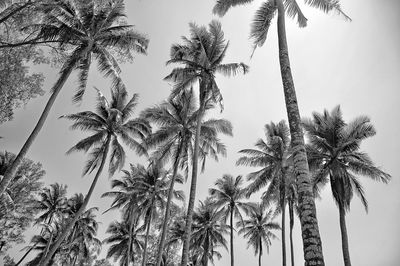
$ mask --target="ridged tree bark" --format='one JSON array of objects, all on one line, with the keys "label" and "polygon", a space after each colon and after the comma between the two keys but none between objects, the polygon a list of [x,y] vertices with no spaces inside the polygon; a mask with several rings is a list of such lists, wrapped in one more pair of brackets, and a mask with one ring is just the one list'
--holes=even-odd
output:
[{"label": "ridged tree bark", "polygon": [[192,177],[189,198],[188,209],[186,217],[186,221],[184,237],[182,253],[181,266],[187,266],[189,261],[189,253],[192,224],[194,208],[196,193],[197,182],[198,168],[198,164],[199,144],[201,124],[204,113],[205,107],[205,92],[204,81],[200,81],[200,104],[196,127],[195,139],[193,155]]},{"label": "ridged tree bark", "polygon": [[99,168],[94,178],[87,194],[82,205],[72,220],[68,224],[61,235],[59,236],[47,255],[44,259],[43,261],[39,262],[39,266],[47,266],[49,263],[52,257],[70,231],[78,220],[85,210],[87,206],[96,185],[102,171],[103,170],[108,153],[110,143],[111,139],[111,135],[108,135],[107,138],[103,155]]},{"label": "ridged tree bark", "polygon": [[306,266],[317,265],[325,265],[323,256],[322,247],[316,214],[316,208],[310,182],[309,172],[303,134],[301,126],[301,121],[294,84],[291,72],[285,27],[285,9],[282,0],[275,0],[278,11],[278,23],[279,59],[284,92],[287,112],[290,130],[292,147],[293,151],[294,169],[295,174],[298,181],[298,200],[299,204],[301,228],[302,232],[304,258]]},{"label": "ridged tree bark", "polygon": [[339,206],[339,210],[340,226],[341,231],[342,247],[342,251],[343,255],[344,263],[345,266],[351,266],[350,254],[349,251],[348,238],[346,225],[345,216],[346,215],[345,210],[343,206]]},{"label": "ridged tree bark", "polygon": [[230,221],[230,250],[231,262],[231,266],[234,266],[234,253],[233,236],[233,215],[234,209],[233,211],[233,207],[231,204]]},{"label": "ridged tree bark", "polygon": [[76,58],[75,63],[63,72],[55,84],[52,89],[52,93],[35,127],[26,141],[18,154],[15,158],[11,165],[7,169],[7,170],[4,174],[4,176],[0,183],[0,195],[2,195],[15,175],[19,167],[30,148],[43,126],[56,99],[58,95],[74,68],[74,65],[78,62],[78,58]]},{"label": "ridged tree bark", "polygon": [[293,266],[295,265],[294,260],[294,255],[293,238],[293,234],[294,220],[294,216],[293,203],[290,199],[288,203],[289,205],[289,209],[290,227],[290,240],[291,258],[291,266]]},{"label": "ridged tree bark", "polygon": [[170,207],[172,200],[174,188],[174,186],[177,174],[179,165],[179,159],[184,147],[183,143],[180,143],[179,146],[177,155],[174,161],[173,168],[173,173],[170,186],[169,188],[168,195],[165,212],[162,231],[157,257],[156,266],[160,266],[161,265],[163,250],[164,252],[165,240],[168,230],[168,224],[170,216]]},{"label": "ridged tree bark", "polygon": [[154,200],[152,200],[150,208],[150,213],[148,217],[145,240],[144,249],[142,259],[142,266],[146,266],[147,260],[147,252],[148,240],[151,224],[154,204]]}]

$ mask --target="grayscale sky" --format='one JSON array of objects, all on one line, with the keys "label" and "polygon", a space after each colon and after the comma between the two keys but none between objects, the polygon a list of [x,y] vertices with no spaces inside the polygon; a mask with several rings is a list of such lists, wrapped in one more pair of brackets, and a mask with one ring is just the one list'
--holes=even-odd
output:
[{"label": "grayscale sky", "polygon": [[[302,117],[310,116],[312,111],[322,112],[324,108],[331,109],[340,103],[346,122],[359,115],[370,115],[378,134],[363,143],[362,150],[368,153],[376,163],[393,176],[392,181],[387,185],[362,178],[369,205],[368,215],[364,210],[358,198],[354,198],[347,221],[350,250],[353,265],[368,266],[400,266],[400,226],[400,198],[399,161],[400,143],[397,139],[400,134],[400,74],[400,3],[396,0],[343,0],[342,8],[354,21],[349,22],[334,14],[326,14],[302,5],[303,11],[308,19],[308,27],[300,29],[293,20],[287,19],[287,29],[290,57]],[[263,128],[266,123],[287,119],[278,63],[276,21],[272,23],[265,46],[256,50],[254,57],[250,59],[252,45],[248,39],[250,22],[261,1],[255,1],[252,5],[234,8],[221,20],[226,38],[230,43],[225,62],[244,62],[250,65],[250,73],[242,77],[227,78],[216,77],[224,96],[225,108],[224,113],[215,112],[215,116],[229,119],[234,125],[234,138],[223,138],[228,148],[228,157],[216,163],[210,161],[204,174],[199,177],[198,199],[203,200],[216,179],[227,173],[234,175],[245,175],[256,169],[235,166],[239,149],[252,147],[256,140],[263,136]],[[150,37],[150,45],[147,56],[137,56],[132,64],[122,65],[123,77],[130,92],[141,94],[137,113],[165,99],[169,95],[170,85],[161,79],[172,69],[164,64],[168,60],[170,44],[180,42],[180,36],[188,34],[188,23],[193,21],[200,25],[208,24],[214,17],[211,12],[214,1],[172,0],[167,1],[159,0],[135,1],[126,1],[129,22]],[[68,130],[69,122],[57,119],[61,115],[90,109],[94,107],[95,86],[109,96],[108,82],[98,75],[94,67],[90,74],[89,85],[82,104],[78,106],[70,103],[76,81],[71,77],[60,95],[47,122],[27,156],[33,160],[40,161],[47,172],[45,183],[61,182],[68,185],[69,193],[86,192],[93,176],[80,177],[86,156],[82,154],[65,155],[66,150],[85,136],[80,132]],[[326,265],[343,265],[342,258],[338,211],[327,186],[322,195],[322,200],[317,200],[317,212]],[[0,148],[17,152],[33,128],[48,97],[48,94],[32,101],[27,106],[16,113],[14,120],[0,126]],[[104,239],[106,227],[112,220],[119,218],[118,211],[100,215],[110,205],[111,199],[101,199],[100,195],[110,189],[110,180],[105,172],[91,200],[90,205],[99,207],[99,238]],[[246,249],[246,243],[241,237],[235,236],[236,265],[256,265],[257,260],[252,249]],[[280,240],[274,240],[269,255],[264,254],[263,265],[279,265],[281,261]],[[303,265],[302,246],[298,220],[294,232],[296,264]],[[56,79],[56,70],[43,66],[36,68],[46,73],[45,90],[49,89]],[[228,253],[222,250],[223,258],[216,265],[226,266],[230,263]],[[143,164],[144,160],[131,153],[127,162]],[[11,253],[18,260],[22,245],[13,249]],[[105,256],[106,246],[100,255]]]}]

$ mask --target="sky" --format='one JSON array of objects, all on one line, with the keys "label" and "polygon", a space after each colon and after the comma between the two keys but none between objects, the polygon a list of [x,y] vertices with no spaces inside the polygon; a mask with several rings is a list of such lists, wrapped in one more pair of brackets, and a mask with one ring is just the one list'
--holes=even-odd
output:
[{"label": "sky", "polygon": [[[368,115],[377,130],[377,135],[363,142],[361,149],[369,154],[375,163],[393,176],[389,184],[378,183],[365,178],[361,178],[369,203],[369,210],[367,214],[358,198],[353,199],[350,212],[346,217],[352,265],[373,266],[383,265],[394,266],[400,265],[400,228],[398,224],[400,217],[400,188],[398,160],[400,142],[396,140],[400,134],[400,108],[398,103],[400,86],[400,3],[396,0],[346,0],[341,2],[343,10],[352,18],[350,22],[335,14],[326,14],[300,3],[308,21],[307,28],[299,28],[294,20],[287,19],[287,34],[291,64],[300,110],[302,117],[309,117],[313,111],[321,112],[325,109],[331,110],[340,104],[345,120],[349,121],[360,115]],[[210,160],[204,173],[199,176],[197,199],[204,200],[216,179],[227,173],[234,175],[245,175],[257,169],[235,166],[239,150],[252,147],[258,138],[264,137],[263,127],[267,123],[287,119],[279,69],[276,21],[272,23],[265,45],[257,50],[251,59],[252,46],[248,38],[251,19],[262,1],[255,1],[250,5],[231,9],[224,18],[215,17],[211,11],[215,2],[210,0],[197,1],[189,0],[155,0],[139,1],[125,1],[129,23],[148,36],[150,43],[147,56],[136,55],[133,64],[122,64],[122,77],[130,93],[138,93],[140,97],[136,115],[146,108],[159,103],[168,97],[172,85],[162,80],[173,68],[165,66],[171,44],[180,42],[180,37],[188,34],[188,22],[206,25],[213,19],[220,19],[226,38],[230,43],[225,62],[244,62],[250,66],[250,74],[229,78],[216,76],[223,95],[225,106],[223,113],[216,112],[211,115],[231,120],[234,128],[234,137],[223,138],[228,150],[228,155],[217,163]],[[86,193],[93,176],[81,177],[86,155],[77,153],[66,156],[65,152],[84,136],[80,131],[69,131],[70,122],[58,119],[61,115],[94,109],[95,86],[109,96],[108,81],[103,78],[92,68],[86,93],[80,106],[72,104],[71,99],[77,83],[74,76],[69,79],[59,96],[43,129],[28,153],[30,159],[41,162],[47,173],[44,179],[46,184],[57,182],[67,184],[70,195],[77,192]],[[323,191],[321,200],[316,201],[318,220],[326,265],[343,265],[338,210],[333,201],[330,190],[327,186]],[[16,113],[14,120],[0,126],[0,149],[17,153],[33,128],[50,94],[31,101]],[[120,217],[118,212],[101,213],[109,207],[111,199],[100,198],[102,193],[110,190],[110,180],[104,172],[89,204],[100,208],[99,217],[100,225],[98,237],[104,240],[107,224]],[[256,265],[257,260],[252,249],[246,249],[247,245],[245,240],[236,235],[235,240],[236,265]],[[269,253],[263,256],[263,265],[281,265],[280,240],[274,240]],[[296,220],[294,233],[295,261],[297,265],[303,264],[300,224]],[[31,70],[44,72],[46,76],[44,87],[47,92],[56,79],[58,71],[47,66],[36,66]],[[229,266],[229,253],[222,250],[223,258],[215,263],[219,266]],[[129,152],[127,163],[145,163],[144,159]],[[20,259],[22,244],[10,251],[11,256]],[[288,262],[291,253],[287,245]],[[106,246],[100,255],[105,256]],[[27,234],[28,241],[32,233]]]}]

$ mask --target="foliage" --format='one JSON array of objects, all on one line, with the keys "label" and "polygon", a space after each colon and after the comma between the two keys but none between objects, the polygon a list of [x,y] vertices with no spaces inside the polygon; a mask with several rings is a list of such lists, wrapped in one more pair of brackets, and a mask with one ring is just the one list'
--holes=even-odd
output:
[{"label": "foliage", "polygon": [[[43,185],[41,178],[46,174],[40,163],[36,163],[28,159],[24,159],[22,164],[13,180],[11,185],[1,197],[0,204],[0,243],[2,247],[0,250],[0,254],[7,250],[13,245],[25,242],[24,241],[24,232],[31,225],[34,220],[35,215],[40,211],[35,203],[35,201],[38,193],[41,189]],[[8,152],[0,152],[0,181],[2,176],[14,159],[15,155]]]}]

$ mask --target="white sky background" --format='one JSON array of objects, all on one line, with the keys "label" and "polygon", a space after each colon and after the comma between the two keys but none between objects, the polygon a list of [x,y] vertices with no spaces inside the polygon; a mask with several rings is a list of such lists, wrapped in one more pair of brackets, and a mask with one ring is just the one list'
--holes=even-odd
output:
[{"label": "white sky background", "polygon": [[[400,77],[400,3],[395,0],[342,0],[342,8],[354,21],[348,22],[336,15],[328,15],[301,5],[308,20],[308,27],[300,29],[292,19],[287,19],[287,28],[289,51],[301,115],[309,117],[312,111],[322,112],[325,107],[329,110],[340,103],[346,122],[359,115],[369,115],[377,130],[377,135],[364,142],[361,149],[368,153],[376,163],[394,177],[388,185],[362,179],[369,203],[369,213],[366,214],[358,198],[354,198],[347,220],[351,259],[354,265],[371,266],[385,265],[390,266],[400,265],[400,230],[398,224],[400,217],[400,188],[398,160],[400,144],[397,138],[400,134],[400,110],[398,106]],[[230,44],[225,62],[246,62],[250,67],[250,74],[229,79],[218,76],[217,81],[224,95],[225,109],[221,115],[216,111],[215,116],[226,118],[232,122],[234,127],[234,138],[223,138],[228,148],[228,157],[217,163],[209,161],[206,172],[199,177],[197,199],[203,200],[216,179],[227,173],[244,176],[255,168],[235,167],[239,149],[251,148],[257,139],[264,136],[263,128],[266,123],[287,119],[279,69],[276,29],[276,20],[271,26],[267,40],[263,47],[256,50],[254,57],[250,61],[251,45],[248,39],[250,22],[261,1],[255,1],[252,5],[234,8],[221,20],[226,37]],[[145,1],[126,1],[129,22],[151,39],[147,56],[137,56],[133,64],[127,64],[122,67],[124,81],[131,93],[140,93],[138,112],[167,98],[170,86],[161,79],[168,74],[172,67],[165,67],[171,43],[180,42],[180,36],[188,34],[188,23],[193,21],[200,25],[208,24],[214,17],[211,12],[215,1],[171,0],[149,0]],[[44,180],[48,184],[56,182],[67,184],[70,194],[77,192],[87,193],[93,175],[81,179],[81,173],[86,157],[82,154],[64,155],[67,150],[86,135],[68,130],[69,122],[57,119],[60,115],[92,109],[94,105],[94,85],[109,96],[108,82],[101,77],[93,67],[84,99],[80,106],[72,105],[71,100],[76,82],[71,77],[60,95],[42,131],[28,154],[29,159],[41,162],[47,173]],[[343,265],[338,211],[332,199],[330,189],[326,187],[323,194],[323,199],[317,202],[317,211],[326,265]],[[14,120],[0,126],[0,149],[17,152],[33,128],[48,98],[48,94],[35,100],[16,113]],[[105,171],[89,205],[101,207],[98,219],[101,223],[98,237],[104,240],[107,224],[120,217],[118,211],[100,215],[110,205],[111,199],[101,199],[100,195],[110,189],[110,182]],[[257,261],[252,249],[246,250],[246,242],[236,235],[235,249],[236,265],[255,265]],[[268,254],[263,256],[263,265],[281,265],[280,240],[275,240]],[[303,264],[302,246],[298,220],[294,232],[296,264]],[[46,73],[45,89],[49,90],[56,78],[56,70],[45,67],[36,68]],[[222,250],[223,258],[216,265],[229,265],[229,254]],[[11,255],[19,260],[22,245],[12,250]],[[132,152],[126,162],[144,162],[143,158],[138,159]],[[288,262],[290,260],[289,237],[287,243]],[[103,257],[106,251],[105,246],[102,252]]]}]

